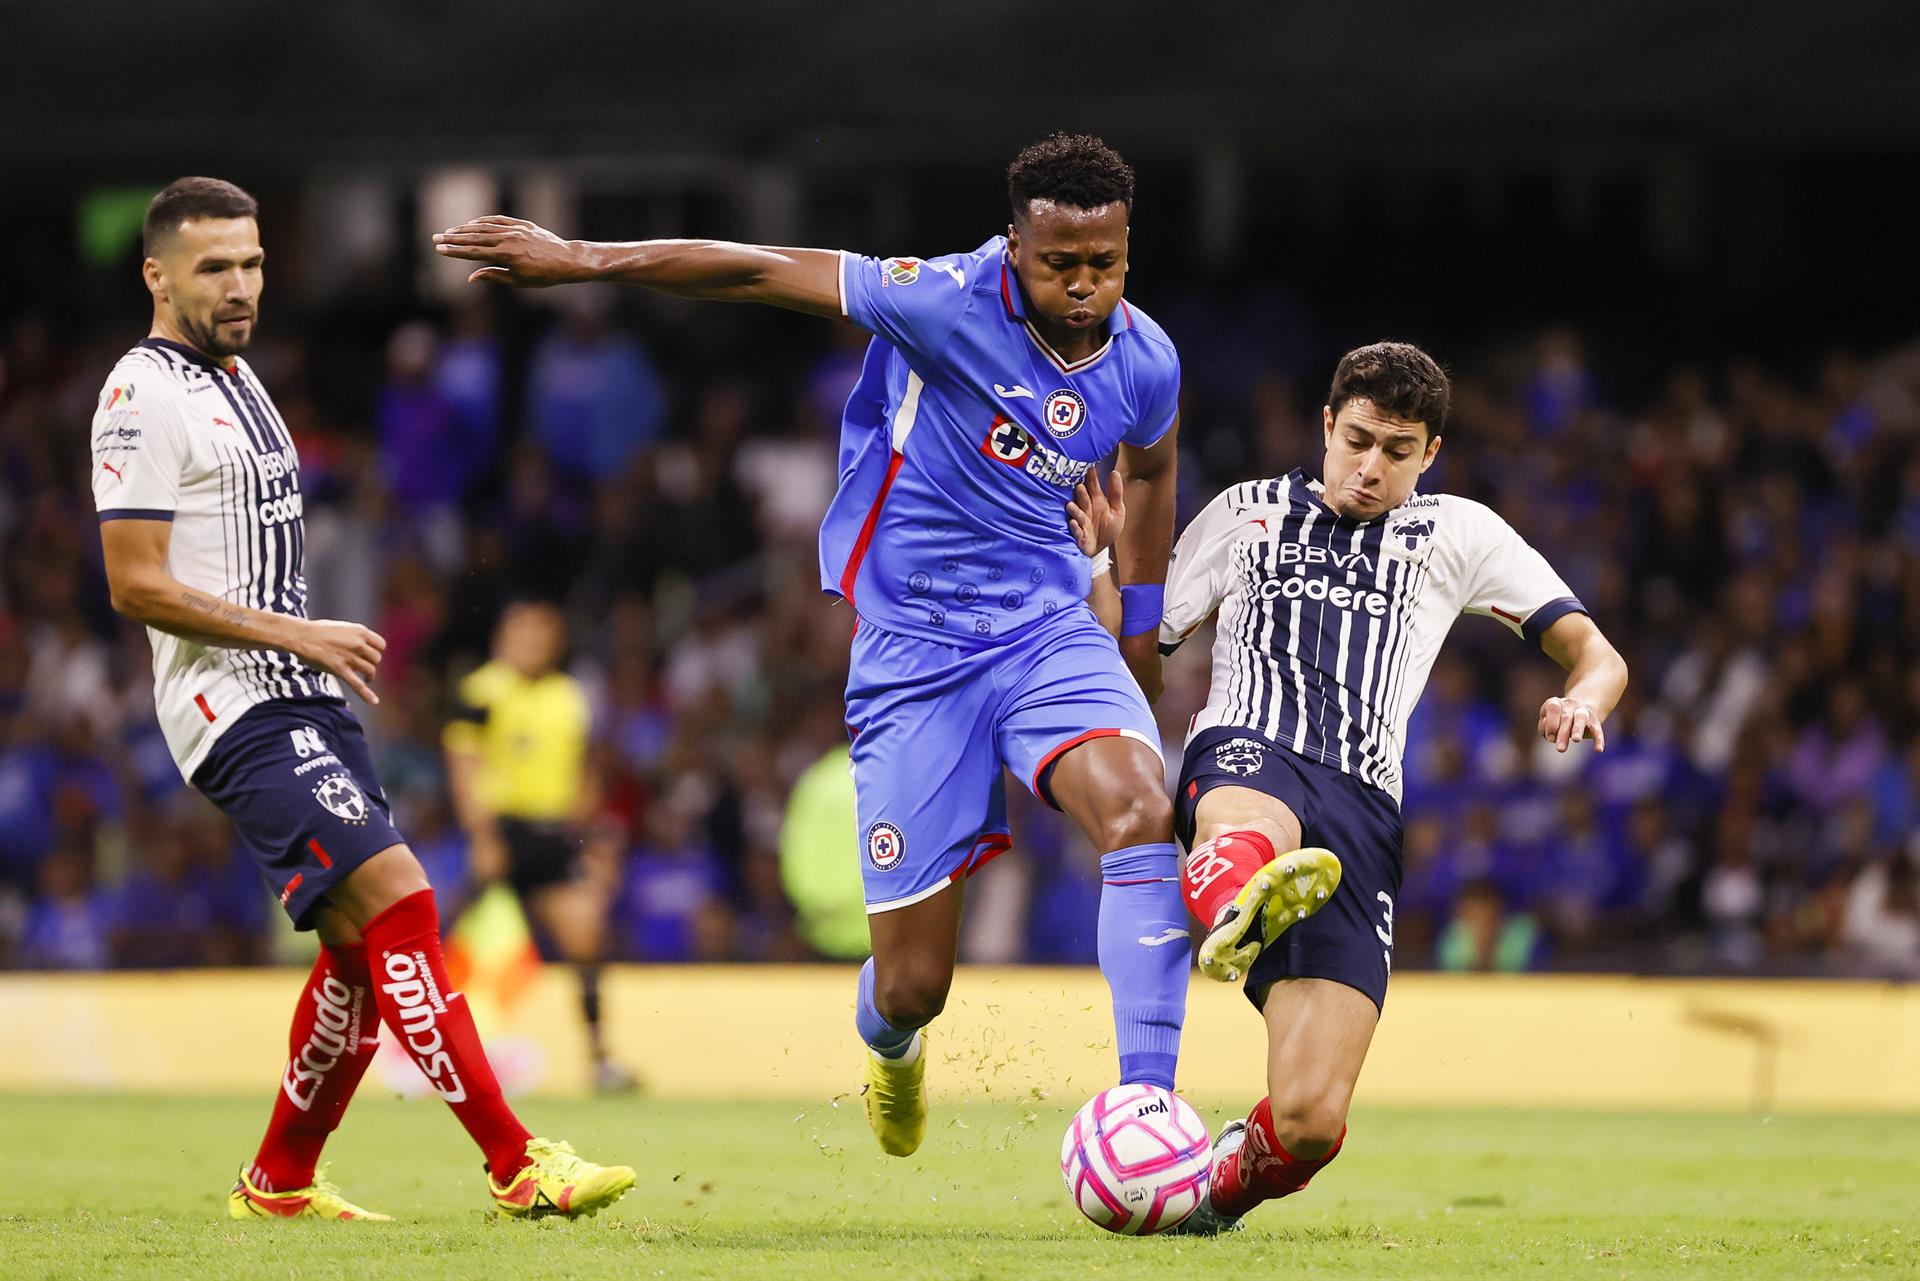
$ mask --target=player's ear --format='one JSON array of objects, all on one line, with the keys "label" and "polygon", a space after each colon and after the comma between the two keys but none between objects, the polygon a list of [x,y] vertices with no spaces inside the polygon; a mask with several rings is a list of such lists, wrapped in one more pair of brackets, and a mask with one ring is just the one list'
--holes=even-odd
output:
[{"label": "player's ear", "polygon": [[163,271],[157,259],[150,256],[143,259],[142,270],[143,280],[150,293],[157,299],[165,299],[165,280]]},{"label": "player's ear", "polygon": [[1330,407],[1323,405],[1323,439],[1330,444],[1334,428],[1334,414]]},{"label": "player's ear", "polygon": [[1434,462],[1444,437],[1430,433],[1420,470],[1423,474]]},{"label": "player's ear", "polygon": [[1016,222],[1009,222],[1006,235],[1009,254],[1017,265],[1020,246],[1020,237]]}]

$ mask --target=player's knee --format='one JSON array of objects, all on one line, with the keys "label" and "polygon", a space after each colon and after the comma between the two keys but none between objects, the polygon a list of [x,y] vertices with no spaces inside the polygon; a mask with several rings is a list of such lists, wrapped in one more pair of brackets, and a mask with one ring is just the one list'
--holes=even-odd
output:
[{"label": "player's knee", "polygon": [[905,970],[875,978],[874,1006],[889,1025],[901,1029],[922,1027],[932,1022],[943,1010],[951,982],[951,972]]},{"label": "player's knee", "polygon": [[1130,796],[1104,816],[1099,837],[1104,851],[1119,850],[1145,844],[1164,842],[1171,839],[1173,818],[1171,803],[1157,782],[1153,788]]},{"label": "player's knee", "polygon": [[1345,1131],[1350,1091],[1342,1086],[1311,1082],[1290,1082],[1283,1088],[1274,1090],[1270,1096],[1275,1134],[1289,1153],[1300,1160],[1318,1160],[1331,1152]]}]

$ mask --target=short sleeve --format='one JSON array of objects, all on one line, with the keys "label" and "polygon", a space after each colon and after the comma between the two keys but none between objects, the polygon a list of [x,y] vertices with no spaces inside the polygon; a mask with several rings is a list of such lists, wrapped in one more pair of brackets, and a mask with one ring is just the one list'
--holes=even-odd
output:
[{"label": "short sleeve", "polygon": [[113,381],[103,390],[91,427],[91,484],[100,521],[120,519],[173,520],[177,508],[186,454],[186,439],[175,386],[160,376],[127,375],[116,369]]},{"label": "short sleeve", "polygon": [[1218,608],[1224,598],[1229,576],[1232,538],[1238,525],[1229,489],[1215,498],[1188,526],[1178,540],[1169,565],[1159,643],[1162,654],[1171,654]]},{"label": "short sleeve", "polygon": [[1143,401],[1142,413],[1124,438],[1128,444],[1137,448],[1148,448],[1158,443],[1173,427],[1177,417],[1180,387],[1180,372],[1177,360],[1169,358],[1165,368],[1157,370],[1153,383]]},{"label": "short sleeve", "polygon": [[1478,560],[1464,612],[1495,618],[1536,646],[1551,625],[1569,613],[1586,612],[1584,606],[1540,553],[1523,540],[1501,517],[1483,509]]},{"label": "short sleeve", "polygon": [[930,259],[903,257],[880,259],[843,253],[840,266],[842,311],[851,322],[912,354],[932,356],[940,352],[969,309],[973,295],[968,272],[977,262],[966,254]]},{"label": "short sleeve", "polygon": [[484,730],[490,716],[490,683],[485,678],[486,672],[484,668],[468,675],[459,685],[450,714],[442,735],[443,746],[448,750],[464,754],[474,754],[481,751],[484,739]]}]

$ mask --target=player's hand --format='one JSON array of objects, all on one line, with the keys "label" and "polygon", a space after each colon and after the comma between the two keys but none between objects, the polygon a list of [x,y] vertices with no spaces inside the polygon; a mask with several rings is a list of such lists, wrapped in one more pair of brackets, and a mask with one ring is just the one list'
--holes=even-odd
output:
[{"label": "player's hand", "polygon": [[529,221],[498,215],[488,215],[446,230],[433,236],[434,249],[443,257],[472,260],[488,264],[472,272],[468,282],[489,282],[536,288],[581,280],[574,244]]},{"label": "player's hand", "polygon": [[370,687],[387,643],[379,634],[360,624],[344,620],[304,620],[289,650],[310,664],[337,677],[369,704],[377,705],[380,700]]},{"label": "player's hand", "polygon": [[1075,489],[1073,499],[1068,505],[1069,525],[1079,549],[1090,558],[1116,543],[1125,526],[1124,485],[1117,472],[1109,473],[1103,488],[1093,468],[1089,470]]},{"label": "player's hand", "polygon": [[473,881],[479,886],[488,886],[505,879],[509,865],[509,853],[498,828],[490,823],[474,833],[469,843],[469,868]]},{"label": "player's hand", "polygon": [[1596,751],[1605,752],[1605,743],[1601,715],[1591,704],[1556,695],[1544,702],[1540,711],[1539,730],[1543,739],[1554,743],[1557,751],[1563,753],[1573,744],[1590,737],[1594,740]]}]

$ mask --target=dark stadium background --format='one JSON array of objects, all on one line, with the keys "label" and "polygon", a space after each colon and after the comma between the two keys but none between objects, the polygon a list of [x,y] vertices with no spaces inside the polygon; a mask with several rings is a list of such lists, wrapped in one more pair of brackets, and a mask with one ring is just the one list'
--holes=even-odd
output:
[{"label": "dark stadium background", "polygon": [[[777,839],[790,783],[837,740],[848,617],[815,594],[810,522],[831,480],[834,415],[859,353],[857,337],[799,317],[641,297],[512,296],[466,289],[424,253],[429,230],[498,207],[588,238],[706,235],[922,255],[972,248],[1006,222],[1000,171],[1018,145],[1056,127],[1103,133],[1140,172],[1129,294],[1167,326],[1184,356],[1183,517],[1227,481],[1318,463],[1317,410],[1339,351],[1382,336],[1422,342],[1456,374],[1456,414],[1435,482],[1494,504],[1555,562],[1628,657],[1635,679],[1602,757],[1557,770],[1528,738],[1555,671],[1489,622],[1462,621],[1415,720],[1400,967],[1920,974],[1920,312],[1919,10],[1898,4],[835,6],[831,29],[800,5],[663,5],[142,5],[8,5],[0,43],[0,965],[77,968],[267,962],[285,945],[276,911],[212,810],[179,786],[151,718],[145,638],[109,615],[86,479],[85,425],[106,370],[148,323],[133,228],[146,195],[182,172],[229,177],[262,199],[269,286],[253,359],[301,444],[315,610],[369,622],[392,641],[370,725],[390,793],[443,891],[461,872],[436,746],[452,680],[479,659],[498,602],[519,591],[556,594],[574,617],[577,669],[598,691],[609,815],[628,847],[621,950],[635,959],[790,959],[812,954],[782,894]],[[1017,850],[983,880],[966,948],[974,959],[1091,960],[1097,877],[1080,839],[1030,802],[1015,812]],[[568,358],[613,391],[585,409],[620,428],[581,475],[547,457],[535,426]],[[1202,646],[1169,682],[1169,742],[1202,694]]]}]

